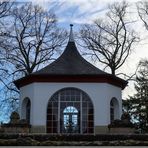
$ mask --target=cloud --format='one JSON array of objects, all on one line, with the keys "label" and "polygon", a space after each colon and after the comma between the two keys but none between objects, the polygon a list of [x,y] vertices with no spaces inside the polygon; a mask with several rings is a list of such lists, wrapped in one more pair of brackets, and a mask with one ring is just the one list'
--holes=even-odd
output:
[{"label": "cloud", "polygon": [[[58,15],[61,17],[66,17],[66,18],[68,17],[71,21],[79,23],[86,23],[88,20],[92,20],[93,19],[95,14],[100,12],[100,11],[104,10],[105,5],[100,5],[100,1],[98,0],[93,0],[93,2],[90,0],[71,0],[70,2],[68,1],[64,1],[63,7],[60,10],[59,8]],[[63,14],[67,14],[66,16]],[[68,12],[70,13],[65,13]]]},{"label": "cloud", "polygon": [[[55,12],[58,17],[59,22],[61,21],[65,21],[65,23],[74,23],[79,24],[86,23],[90,23],[99,16],[103,15],[106,12],[108,4],[115,2],[115,0],[103,0],[103,3],[102,0],[29,0],[32,1],[34,3],[40,4],[42,6],[47,9],[52,8],[54,12]],[[129,3],[137,2],[139,0],[130,0]],[[117,2],[121,1],[123,0],[119,0]]]},{"label": "cloud", "polygon": [[[29,1],[35,3],[33,4],[38,4],[46,9],[51,9],[54,11],[58,18],[59,23],[74,23],[78,24],[87,23],[92,23],[92,21],[98,17],[98,14],[102,15],[106,11],[107,7],[108,4],[113,2],[116,0],[103,0],[103,3],[102,0],[22,0],[24,1],[28,2]],[[130,2],[133,2],[138,0],[130,0]],[[117,0],[118,2],[123,0]],[[17,0],[17,1],[21,1],[21,0]]]},{"label": "cloud", "polygon": [[[88,21],[88,17],[93,19],[95,14],[98,13],[103,10],[102,7],[105,7],[105,3],[101,3],[103,2],[99,0],[25,0],[27,1],[31,1],[36,4],[40,4],[38,5],[42,6],[47,9],[52,8],[55,12],[60,20],[71,21],[79,23],[77,22],[80,22],[81,24],[81,20],[86,22],[87,19]],[[106,2],[107,3],[108,3],[107,0],[105,0]],[[91,18],[90,16],[91,14]]]}]

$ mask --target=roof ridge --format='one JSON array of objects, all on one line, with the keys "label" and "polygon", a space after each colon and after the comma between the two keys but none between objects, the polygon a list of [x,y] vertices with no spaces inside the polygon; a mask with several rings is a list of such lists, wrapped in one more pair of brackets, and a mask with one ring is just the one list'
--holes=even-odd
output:
[{"label": "roof ridge", "polygon": [[73,24],[70,24],[70,31],[69,38],[69,42],[74,42],[73,29],[72,30]]}]

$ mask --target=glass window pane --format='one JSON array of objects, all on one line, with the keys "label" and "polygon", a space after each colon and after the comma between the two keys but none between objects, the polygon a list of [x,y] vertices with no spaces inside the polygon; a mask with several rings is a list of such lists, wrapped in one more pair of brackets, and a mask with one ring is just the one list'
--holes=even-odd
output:
[{"label": "glass window pane", "polygon": [[53,102],[53,107],[58,107],[58,102]]},{"label": "glass window pane", "polygon": [[82,106],[83,104],[83,108],[84,106],[86,109],[87,105],[87,102],[83,102]]}]

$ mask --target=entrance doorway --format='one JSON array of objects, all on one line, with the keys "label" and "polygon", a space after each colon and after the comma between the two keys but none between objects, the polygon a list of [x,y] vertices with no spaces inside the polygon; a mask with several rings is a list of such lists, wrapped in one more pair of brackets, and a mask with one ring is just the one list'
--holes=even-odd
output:
[{"label": "entrance doorway", "polygon": [[79,121],[78,111],[75,107],[71,106],[69,106],[65,108],[63,112],[63,120],[64,124],[63,124],[64,126],[63,127],[65,131],[65,133],[79,133],[79,128],[80,124],[79,123],[80,119]]},{"label": "entrance doorway", "polygon": [[90,134],[94,132],[94,112],[93,105],[91,100],[87,94],[81,90],[76,88],[65,88],[58,91],[53,95],[49,101],[47,109],[47,133],[64,133],[62,134],[70,133]]}]

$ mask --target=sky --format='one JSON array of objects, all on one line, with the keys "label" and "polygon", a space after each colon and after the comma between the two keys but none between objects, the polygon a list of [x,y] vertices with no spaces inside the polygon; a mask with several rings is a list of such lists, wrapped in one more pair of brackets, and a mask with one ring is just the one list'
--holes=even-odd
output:
[{"label": "sky", "polygon": [[[88,23],[89,24],[93,23],[93,20],[103,17],[108,10],[108,4],[115,2],[114,0],[16,0],[19,2],[33,2],[34,4],[38,4],[46,9],[51,9],[56,14],[59,26],[65,28],[68,32],[69,30],[69,24],[74,24],[73,30],[76,32],[80,28],[82,24]],[[140,59],[144,58],[148,58],[148,31],[146,31],[142,23],[137,15],[136,5],[135,4],[139,1],[137,0],[127,0],[130,6],[130,10],[128,10],[129,16],[132,21],[135,21],[134,28],[136,32],[137,30],[139,37],[140,35],[141,40],[139,43],[134,46],[133,45],[133,50],[131,54],[124,65],[120,68],[120,72],[126,73],[128,75],[132,75],[135,70],[137,66]],[[131,95],[135,92],[134,89],[133,82],[129,82],[128,87],[127,86],[123,92],[123,97],[121,98],[125,99],[129,96],[127,95]],[[96,66],[101,69],[100,67],[100,63],[92,63]],[[121,0],[116,1],[118,2],[123,1]],[[1,117],[1,112],[0,115]]]},{"label": "sky", "polygon": [[[57,16],[58,24],[62,27],[68,30],[69,30],[69,24],[74,24],[74,31],[78,29],[82,24],[87,23],[91,24],[95,19],[100,18],[105,15],[105,14],[108,10],[108,5],[117,1],[113,0],[65,0],[23,0],[26,2],[30,1],[34,3],[34,4],[38,4],[46,9],[52,9],[56,15]],[[135,22],[134,28],[137,32],[140,37],[141,41],[133,47],[133,50],[131,54],[121,69],[120,67],[120,72],[126,73],[128,75],[132,75],[136,68],[140,59],[144,58],[148,58],[148,34],[139,18],[137,14],[136,5],[137,1],[139,0],[128,0],[125,2],[129,2],[130,8],[128,11],[130,19]],[[132,95],[135,91],[134,90],[133,82],[129,82],[128,86],[123,92],[123,99],[127,98],[128,95]],[[95,63],[96,66],[99,67],[99,63]],[[118,0],[117,2],[122,2],[122,0]],[[21,2],[23,1],[19,0],[17,0]]]}]

